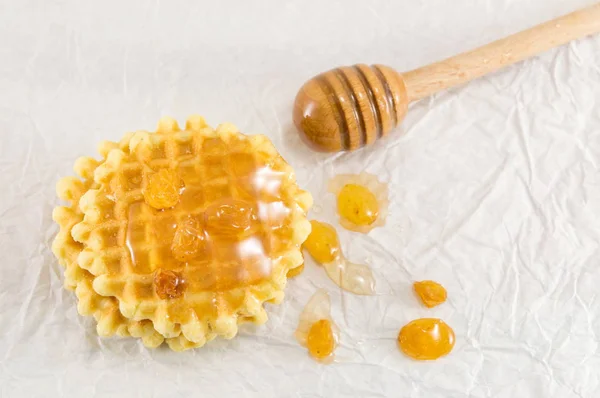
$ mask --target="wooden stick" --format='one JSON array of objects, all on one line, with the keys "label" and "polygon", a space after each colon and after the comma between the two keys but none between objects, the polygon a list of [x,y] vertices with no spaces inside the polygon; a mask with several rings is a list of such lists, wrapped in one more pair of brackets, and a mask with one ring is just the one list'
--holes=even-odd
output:
[{"label": "wooden stick", "polygon": [[600,3],[592,6],[555,19],[468,52],[402,74],[406,85],[408,98],[410,102],[418,100],[443,90],[460,85],[506,66],[513,64],[555,47],[565,44],[575,39],[587,36],[600,31]]},{"label": "wooden stick", "polygon": [[296,96],[293,114],[294,122],[308,143],[316,150],[330,152],[358,149],[373,142],[393,130],[404,117],[410,102],[418,100],[445,89],[459,85],[572,40],[600,32],[600,3],[545,23],[479,48],[433,64],[404,73],[399,73],[393,69],[382,65],[360,65],[332,69],[311,79],[304,84]]}]

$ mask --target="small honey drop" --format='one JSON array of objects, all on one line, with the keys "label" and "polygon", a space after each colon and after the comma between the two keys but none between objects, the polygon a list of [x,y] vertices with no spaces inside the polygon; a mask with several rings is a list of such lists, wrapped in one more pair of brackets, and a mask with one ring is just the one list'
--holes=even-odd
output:
[{"label": "small honey drop", "polygon": [[379,182],[376,176],[366,173],[362,173],[357,175],[348,174],[335,176],[329,183],[328,191],[335,194],[337,198],[337,210],[340,217],[340,224],[345,228],[356,232],[367,233],[375,227],[384,225],[387,213],[388,199],[388,193],[387,184]]},{"label": "small honey drop", "polygon": [[294,334],[298,342],[303,346],[307,348],[312,358],[322,363],[331,363],[334,358],[334,352],[339,340],[339,330],[337,326],[333,321],[331,317],[331,303],[328,293],[324,289],[320,289],[311,297],[301,313],[298,326]]},{"label": "small honey drop", "polygon": [[448,354],[453,349],[455,342],[455,334],[451,327],[441,320],[433,318],[420,318],[412,321],[401,329],[398,336],[398,343],[401,350],[408,356],[417,360],[434,360]]},{"label": "small honey drop", "polygon": [[180,297],[183,294],[185,287],[184,281],[181,275],[177,272],[169,270],[165,270],[159,269],[156,273],[154,279],[155,290],[158,296],[162,299],[172,299]]},{"label": "small honey drop", "polygon": [[379,205],[376,196],[364,186],[356,184],[346,184],[340,191],[337,198],[337,204],[339,215],[357,226],[364,226],[372,224],[377,219],[379,212]]},{"label": "small honey drop", "polygon": [[340,247],[337,233],[332,225],[314,220],[310,221],[312,229],[310,234],[304,243],[303,246],[315,260],[320,264],[330,263],[338,257],[340,253]]},{"label": "small honey drop", "polygon": [[357,264],[349,262],[343,255],[341,249],[337,233],[334,227],[327,223],[311,220],[312,231],[303,246],[309,253],[317,263],[323,266],[329,278],[341,288],[350,292],[361,295],[370,295],[374,293],[375,289],[375,280],[369,267],[363,264]]},{"label": "small honey drop", "polygon": [[287,273],[287,278],[293,278],[301,274],[304,270],[304,263],[302,263],[302,264],[294,268],[290,269]]},{"label": "small honey drop", "polygon": [[143,190],[144,201],[150,206],[156,209],[163,209],[175,206],[180,201],[180,190],[184,187],[183,182],[176,171],[168,169],[162,169],[155,173],[150,175],[146,186]]},{"label": "small honey drop", "polygon": [[321,360],[331,355],[335,348],[335,340],[330,320],[325,319],[321,319],[312,324],[307,336],[307,347],[311,355],[316,359]]},{"label": "small honey drop", "polygon": [[445,288],[440,284],[434,281],[428,280],[424,280],[426,281],[414,282],[413,287],[416,293],[419,297],[425,306],[432,308],[445,302],[447,298],[447,292]]}]

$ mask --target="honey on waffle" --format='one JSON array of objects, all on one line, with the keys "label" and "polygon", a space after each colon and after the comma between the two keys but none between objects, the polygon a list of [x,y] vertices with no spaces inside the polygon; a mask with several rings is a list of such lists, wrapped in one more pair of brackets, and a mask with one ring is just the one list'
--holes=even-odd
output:
[{"label": "honey on waffle", "polygon": [[[93,276],[79,266],[77,259],[83,248],[82,244],[74,240],[71,235],[72,227],[83,220],[83,214],[79,207],[79,201],[82,195],[89,189],[97,186],[93,181],[93,173],[99,163],[92,158],[81,158],[76,162],[74,167],[75,171],[83,180],[72,177],[63,178],[57,185],[57,192],[59,197],[70,204],[67,206],[60,206],[55,208],[53,212],[53,219],[59,224],[60,230],[53,243],[52,249],[60,264],[65,267],[65,287],[70,290],[74,290],[78,300],[78,312],[82,315],[94,317],[97,323],[97,334],[107,337],[114,335],[139,337],[147,347],[155,347],[161,344],[166,339],[154,329],[151,321],[132,321],[122,316],[119,309],[117,300],[113,297],[103,297],[92,289]],[[172,343],[175,347],[189,346],[191,342],[181,342],[175,339]],[[101,148],[116,146],[119,144],[106,142]]]},{"label": "honey on waffle", "polygon": [[249,321],[259,323],[266,321],[267,316],[262,303],[282,301],[287,272],[303,263],[299,248],[311,229],[305,215],[312,202],[310,195],[297,187],[293,171],[264,136],[245,137],[229,124],[219,126],[216,131],[207,126],[201,117],[191,117],[187,122],[185,130],[181,131],[173,119],[163,118],[156,133],[140,132],[128,135],[118,144],[104,150],[105,159],[93,170],[93,181],[77,203],[83,218],[72,226],[61,223],[62,243],[69,230],[76,248],[76,264],[91,285],[91,290],[100,297],[109,298],[118,305],[119,313],[128,322],[149,322],[174,350],[200,346],[217,335],[230,338],[236,334],[238,323]]}]

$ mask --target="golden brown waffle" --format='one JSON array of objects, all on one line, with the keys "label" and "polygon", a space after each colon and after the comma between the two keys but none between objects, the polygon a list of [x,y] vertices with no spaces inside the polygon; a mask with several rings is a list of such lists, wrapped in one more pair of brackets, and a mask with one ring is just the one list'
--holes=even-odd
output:
[{"label": "golden brown waffle", "polygon": [[[77,161],[76,172],[85,180],[65,179],[58,184],[59,197],[71,202],[71,206],[57,208],[54,215],[61,228],[53,247],[58,258],[66,267],[66,286],[77,290],[79,313],[95,315],[100,335],[120,334],[141,337],[148,346],[158,346],[164,337],[171,348],[179,350],[200,346],[217,335],[230,338],[236,334],[238,324],[247,321],[262,323],[267,319],[262,303],[282,301],[287,271],[303,263],[299,247],[311,230],[305,215],[312,202],[310,195],[297,187],[292,170],[264,136],[245,137],[229,124],[219,126],[215,132],[199,117],[191,117],[182,132],[172,118],[161,119],[157,133],[139,132],[127,135],[119,144],[107,143],[101,146],[102,162],[86,158]],[[162,169],[173,171],[183,180],[180,200],[173,208],[157,209],[148,205],[149,181]],[[206,240],[204,250],[193,258],[175,259],[174,237],[191,218],[202,221],[197,226]],[[245,206],[250,209],[247,228],[236,228],[237,215]],[[233,215],[221,211],[224,207],[235,210]]]},{"label": "golden brown waffle", "polygon": [[[96,187],[93,181],[93,174],[99,162],[90,158],[81,158],[75,164],[74,170],[83,180],[72,177],[63,178],[57,185],[58,196],[63,200],[69,202],[69,206],[60,206],[54,209],[53,218],[59,225],[60,229],[53,243],[52,249],[59,261],[65,268],[65,287],[70,290],[74,290],[78,300],[78,310],[81,315],[92,315],[97,322],[97,331],[100,336],[132,336],[141,338],[144,344],[149,347],[156,347],[164,341],[164,337],[157,332],[150,321],[130,321],[122,316],[118,308],[118,303],[114,297],[102,297],[92,289],[93,277],[88,271],[82,269],[77,262],[77,258],[84,247],[70,236],[72,227],[83,220],[83,214],[79,208],[79,200],[86,191]],[[104,148],[111,146],[117,146],[117,143],[103,143]]]}]

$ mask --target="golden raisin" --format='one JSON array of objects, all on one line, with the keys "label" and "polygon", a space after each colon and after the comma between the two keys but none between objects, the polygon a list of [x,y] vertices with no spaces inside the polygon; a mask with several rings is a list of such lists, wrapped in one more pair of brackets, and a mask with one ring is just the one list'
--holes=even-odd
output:
[{"label": "golden raisin", "polygon": [[312,324],[307,336],[307,348],[312,356],[317,359],[323,359],[331,355],[335,347],[335,340],[330,320],[322,319]]},{"label": "golden raisin", "polygon": [[148,177],[148,181],[143,191],[144,201],[150,206],[157,209],[163,209],[175,206],[180,201],[180,191],[184,186],[183,182],[175,170],[165,169],[161,169],[156,173],[152,174]]},{"label": "golden raisin", "polygon": [[295,277],[299,275],[303,272],[304,268],[304,263],[302,263],[302,264],[294,268],[290,269],[287,273],[287,278],[291,278]]},{"label": "golden raisin", "polygon": [[447,298],[447,294],[446,290],[443,286],[436,282],[429,280],[424,280],[426,281],[414,282],[413,286],[415,291],[425,306],[431,308],[436,306],[445,302]]},{"label": "golden raisin", "polygon": [[339,192],[337,200],[338,211],[342,217],[356,225],[362,226],[369,225],[376,221],[379,213],[379,204],[375,195],[367,188],[361,185],[355,184],[346,184]]},{"label": "golden raisin", "polygon": [[311,223],[312,229],[310,234],[304,243],[303,246],[316,261],[321,264],[326,264],[331,262],[340,256],[340,247],[337,233],[333,226],[323,222],[312,220]]},{"label": "golden raisin", "polygon": [[401,329],[398,336],[398,343],[402,351],[411,358],[418,360],[434,360],[449,353],[453,348],[455,341],[454,330],[440,319],[428,318],[421,319],[413,320]]},{"label": "golden raisin", "polygon": [[155,290],[158,296],[162,299],[171,299],[180,297],[183,293],[185,289],[185,282],[181,274],[175,271],[159,269],[156,273],[154,279]]},{"label": "golden raisin", "polygon": [[251,203],[242,200],[228,199],[220,203],[209,207],[205,213],[206,227],[210,232],[222,235],[239,235],[251,228],[252,224],[256,217]]},{"label": "golden raisin", "polygon": [[171,247],[173,255],[178,261],[187,262],[192,260],[205,252],[206,248],[206,237],[203,228],[197,218],[189,217],[180,222],[177,226]]}]

